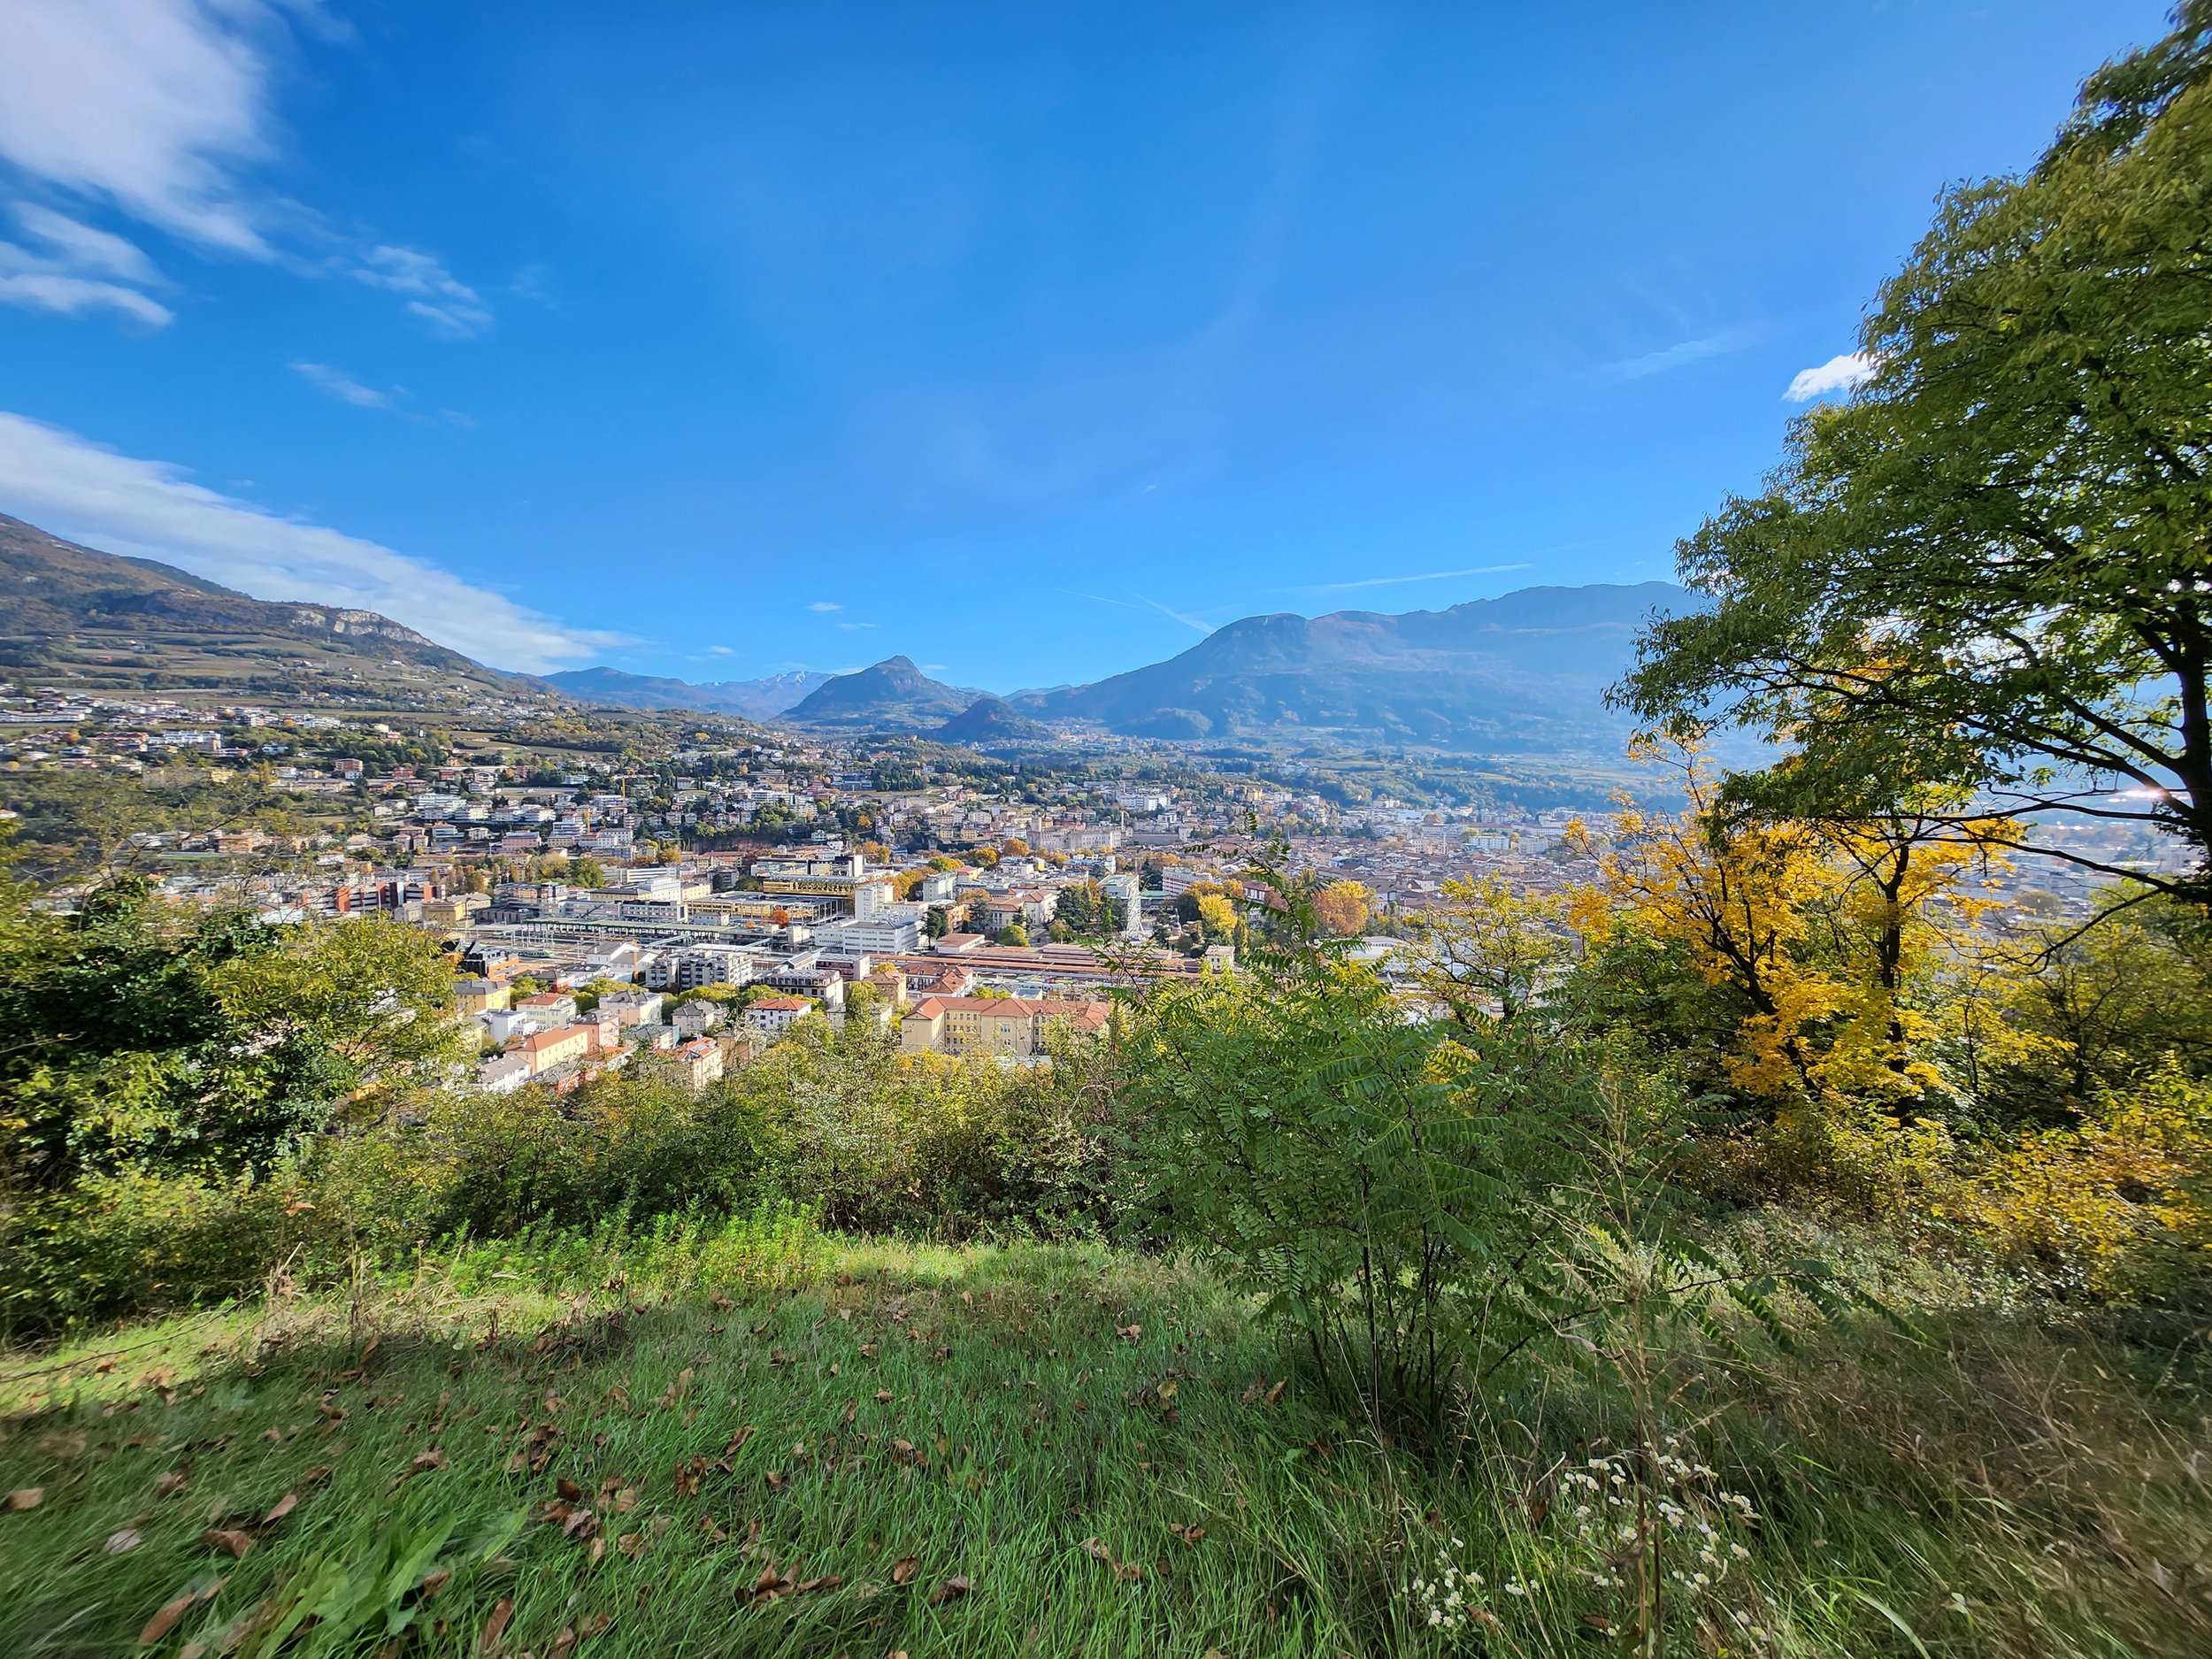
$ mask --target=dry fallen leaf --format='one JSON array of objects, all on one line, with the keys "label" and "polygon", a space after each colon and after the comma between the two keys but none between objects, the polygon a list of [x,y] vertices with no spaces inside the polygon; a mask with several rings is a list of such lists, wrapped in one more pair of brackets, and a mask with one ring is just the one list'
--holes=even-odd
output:
[{"label": "dry fallen leaf", "polygon": [[425,1471],[442,1466],[447,1460],[442,1449],[434,1448],[417,1454],[411,1462],[411,1470],[416,1472]]},{"label": "dry fallen leaf", "polygon": [[887,1390],[879,1389],[874,1395],[875,1401],[879,1403],[890,1403],[894,1398],[893,1394]]},{"label": "dry fallen leaf", "polygon": [[514,1604],[512,1596],[502,1597],[488,1618],[480,1636],[477,1647],[479,1655],[490,1655],[498,1650],[503,1632],[512,1615]]},{"label": "dry fallen leaf", "polygon": [[557,1494],[562,1500],[573,1503],[580,1502],[583,1495],[581,1487],[572,1479],[564,1477],[557,1479]]},{"label": "dry fallen leaf", "polygon": [[911,1555],[899,1557],[891,1571],[891,1580],[894,1586],[902,1586],[911,1582],[918,1573],[919,1565],[918,1558]]},{"label": "dry fallen leaf", "polygon": [[931,1594],[929,1600],[930,1605],[941,1605],[966,1595],[973,1587],[972,1579],[965,1576],[956,1576],[948,1578]]},{"label": "dry fallen leaf", "polygon": [[1270,1387],[1263,1397],[1263,1405],[1271,1409],[1277,1405],[1287,1386],[1288,1379],[1286,1375]]},{"label": "dry fallen leaf", "polygon": [[234,1559],[241,1559],[253,1548],[254,1540],[250,1534],[240,1530],[209,1528],[200,1535],[200,1541],[204,1544],[228,1554]]},{"label": "dry fallen leaf", "polygon": [[5,1508],[10,1511],[26,1511],[38,1507],[43,1502],[44,1489],[40,1487],[26,1487],[12,1490],[5,1500]]},{"label": "dry fallen leaf", "polygon": [[1087,1554],[1098,1562],[1111,1566],[1115,1561],[1110,1548],[1096,1537],[1085,1539],[1081,1547]]},{"label": "dry fallen leaf", "polygon": [[1192,1524],[1171,1525],[1170,1532],[1187,1544],[1194,1545],[1206,1535],[1206,1528]]},{"label": "dry fallen leaf", "polygon": [[188,1592],[173,1599],[156,1612],[141,1632],[139,1640],[140,1646],[150,1646],[158,1642],[170,1632],[197,1599],[196,1593]]},{"label": "dry fallen leaf", "polygon": [[449,1570],[440,1570],[432,1572],[423,1578],[419,1588],[419,1594],[422,1600],[426,1601],[435,1596],[450,1581],[451,1574]]},{"label": "dry fallen leaf", "polygon": [[273,1525],[285,1518],[296,1506],[299,1501],[297,1492],[290,1492],[280,1498],[264,1518],[262,1525]]},{"label": "dry fallen leaf", "polygon": [[142,1540],[142,1535],[135,1529],[126,1528],[111,1534],[103,1545],[104,1552],[111,1555],[127,1553],[139,1547]]},{"label": "dry fallen leaf", "polygon": [[622,1535],[618,1541],[618,1548],[625,1556],[634,1559],[642,1554],[646,1540],[642,1532],[632,1532]]},{"label": "dry fallen leaf", "polygon": [[165,1472],[157,1479],[154,1488],[155,1495],[158,1498],[170,1496],[186,1485],[188,1478],[187,1471],[180,1468]]}]

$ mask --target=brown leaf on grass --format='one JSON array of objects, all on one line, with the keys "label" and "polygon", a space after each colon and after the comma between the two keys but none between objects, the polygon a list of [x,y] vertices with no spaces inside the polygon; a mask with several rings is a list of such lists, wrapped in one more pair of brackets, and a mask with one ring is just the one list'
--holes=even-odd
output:
[{"label": "brown leaf on grass", "polygon": [[1141,1338],[1142,1327],[1141,1324],[1133,1322],[1128,1325],[1116,1327],[1116,1333],[1118,1337],[1125,1341],[1134,1342]]},{"label": "brown leaf on grass", "polygon": [[597,1529],[596,1520],[592,1511],[587,1508],[576,1509],[563,1521],[563,1536],[572,1539],[590,1539],[595,1535]]},{"label": "brown leaf on grass", "polygon": [[560,1499],[572,1503],[580,1502],[583,1496],[582,1488],[573,1480],[566,1477],[557,1478],[556,1484],[557,1495]]},{"label": "brown leaf on grass", "polygon": [[265,1526],[276,1524],[288,1516],[297,1505],[299,1500],[296,1491],[288,1493],[280,1499],[268,1513],[265,1516],[261,1524]]},{"label": "brown leaf on grass", "polygon": [[196,1593],[188,1592],[164,1604],[152,1617],[142,1629],[138,1639],[140,1646],[151,1646],[162,1640],[181,1618],[198,1598]]},{"label": "brown leaf on grass", "polygon": [[738,1429],[733,1435],[724,1449],[725,1455],[733,1454],[744,1446],[757,1431],[756,1425],[747,1425]]},{"label": "brown leaf on grass", "polygon": [[879,1389],[874,1395],[875,1402],[880,1404],[889,1404],[894,1399],[892,1392],[887,1390]]},{"label": "brown leaf on grass", "polygon": [[318,1413],[329,1423],[334,1424],[344,1420],[348,1414],[344,1409],[329,1401],[324,1401],[318,1403]]},{"label": "brown leaf on grass", "polygon": [[186,1469],[179,1468],[164,1473],[157,1479],[153,1488],[156,1498],[165,1498],[179,1491],[188,1483],[188,1472]]},{"label": "brown leaf on grass", "polygon": [[699,1529],[710,1545],[718,1545],[727,1540],[729,1534],[709,1516],[702,1516]]},{"label": "brown leaf on grass", "polygon": [[796,1583],[793,1590],[793,1594],[802,1594],[818,1590],[841,1587],[844,1581],[841,1574],[828,1574]]},{"label": "brown leaf on grass", "polygon": [[919,1563],[918,1557],[911,1555],[899,1557],[891,1571],[891,1582],[895,1586],[904,1586],[912,1581],[918,1572]]},{"label": "brown leaf on grass", "polygon": [[443,1466],[446,1461],[446,1455],[441,1448],[432,1448],[416,1455],[411,1462],[411,1472],[423,1472]]},{"label": "brown leaf on grass", "polygon": [[641,1555],[644,1548],[646,1541],[643,1532],[633,1532],[623,1534],[618,1540],[618,1548],[626,1557],[635,1559]]},{"label": "brown leaf on grass", "polygon": [[1286,1375],[1268,1389],[1263,1397],[1263,1403],[1267,1409],[1272,1409],[1278,1404],[1286,1388],[1289,1379]]},{"label": "brown leaf on grass", "polygon": [[104,1553],[113,1555],[127,1553],[139,1547],[142,1541],[142,1535],[134,1528],[126,1528],[111,1534],[102,1546]]},{"label": "brown leaf on grass", "polygon": [[1115,1575],[1120,1581],[1132,1583],[1141,1581],[1144,1575],[1144,1568],[1139,1563],[1132,1562],[1116,1563],[1113,1569]]},{"label": "brown leaf on grass", "polygon": [[514,1600],[511,1595],[501,1598],[488,1617],[480,1634],[476,1648],[480,1655],[489,1655],[496,1653],[500,1647],[504,1631],[513,1614]]},{"label": "brown leaf on grass", "polygon": [[44,1491],[43,1487],[24,1487],[12,1490],[7,1495],[4,1508],[11,1512],[25,1511],[36,1508],[43,1502]]},{"label": "brown leaf on grass", "polygon": [[726,1294],[718,1292],[710,1298],[710,1302],[716,1309],[726,1311],[734,1306],[733,1301]]},{"label": "brown leaf on grass", "polygon": [[879,1356],[880,1349],[879,1343],[871,1342],[861,1345],[859,1351],[863,1357],[872,1360]]},{"label": "brown leaf on grass", "polygon": [[974,1304],[973,1295],[972,1291],[964,1290],[961,1294],[964,1303],[972,1310]]},{"label": "brown leaf on grass", "polygon": [[426,1576],[418,1589],[420,1599],[426,1601],[439,1594],[451,1579],[450,1571],[442,1569],[432,1572]]},{"label": "brown leaf on grass", "polygon": [[255,1541],[250,1533],[235,1529],[209,1528],[201,1533],[199,1541],[211,1548],[223,1551],[235,1559],[242,1559],[253,1547]]},{"label": "brown leaf on grass", "polygon": [[856,1418],[857,1408],[857,1401],[848,1401],[839,1419],[841,1426],[849,1426],[854,1424]]},{"label": "brown leaf on grass", "polygon": [[787,1482],[782,1471],[771,1469],[765,1475],[766,1484],[772,1492],[780,1492]]},{"label": "brown leaf on grass", "polygon": [[334,1471],[330,1464],[319,1464],[311,1468],[301,1476],[297,1485],[303,1488],[319,1485],[328,1480]]},{"label": "brown leaf on grass", "polygon": [[1113,1565],[1115,1559],[1111,1549],[1095,1536],[1085,1539],[1081,1546],[1084,1551],[1094,1560],[1110,1566]]},{"label": "brown leaf on grass", "polygon": [[933,1592],[928,1599],[931,1605],[941,1605],[964,1596],[972,1592],[973,1586],[971,1578],[964,1575],[948,1578]]},{"label": "brown leaf on grass", "polygon": [[568,1659],[568,1655],[573,1652],[578,1640],[577,1632],[572,1626],[563,1626],[548,1652],[548,1659]]},{"label": "brown leaf on grass", "polygon": [[688,1394],[695,1374],[692,1368],[687,1367],[679,1371],[677,1376],[668,1386],[660,1398],[659,1406],[664,1409],[672,1408]]},{"label": "brown leaf on grass", "polygon": [[380,1333],[371,1336],[357,1357],[357,1363],[365,1365],[369,1357],[374,1353],[380,1342]]}]

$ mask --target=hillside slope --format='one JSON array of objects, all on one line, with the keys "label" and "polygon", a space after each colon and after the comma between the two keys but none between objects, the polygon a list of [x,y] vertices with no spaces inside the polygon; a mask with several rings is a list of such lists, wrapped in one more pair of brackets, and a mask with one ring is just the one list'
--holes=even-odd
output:
[{"label": "hillside slope", "polygon": [[930,679],[908,657],[897,655],[862,671],[826,680],[782,717],[800,725],[868,729],[918,729],[933,726],[962,713],[986,694],[975,690],[955,687]]},{"label": "hillside slope", "polygon": [[1037,718],[1088,722],[1126,735],[1186,738],[1292,733],[1524,751],[1618,743],[1624,726],[1603,705],[1602,692],[1630,664],[1635,635],[1646,618],[1694,603],[1686,590],[1657,580],[1637,585],[1534,588],[1441,611],[1393,614],[1348,611],[1311,618],[1286,614],[1256,616],[1231,623],[1173,658],[1089,685],[1022,696],[1017,705]]},{"label": "hillside slope", "polygon": [[29,683],[50,682],[85,691],[230,691],[245,695],[326,696],[343,701],[406,700],[434,703],[461,697],[541,692],[541,682],[494,671],[373,611],[295,602],[263,602],[157,561],[110,554],[55,537],[30,524],[0,513],[0,668]]}]

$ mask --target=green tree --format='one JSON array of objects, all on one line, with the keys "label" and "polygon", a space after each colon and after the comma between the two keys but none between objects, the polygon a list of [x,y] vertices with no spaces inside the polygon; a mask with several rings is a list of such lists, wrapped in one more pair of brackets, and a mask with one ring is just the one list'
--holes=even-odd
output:
[{"label": "green tree", "polygon": [[1905,268],[1886,284],[1860,339],[1866,382],[1848,401],[1797,419],[1781,466],[1760,495],[1732,499],[1678,549],[1682,576],[1714,604],[1654,626],[1617,697],[1647,722],[1683,731],[1715,716],[1779,732],[1797,751],[1790,762],[1731,780],[1736,804],[1824,818],[1872,816],[1900,781],[1987,792],[2016,813],[2055,809],[2165,826],[2204,856],[2212,836],[2212,0],[2185,0],[2168,38],[2091,76],[2070,120],[2029,173],[1954,188]]}]

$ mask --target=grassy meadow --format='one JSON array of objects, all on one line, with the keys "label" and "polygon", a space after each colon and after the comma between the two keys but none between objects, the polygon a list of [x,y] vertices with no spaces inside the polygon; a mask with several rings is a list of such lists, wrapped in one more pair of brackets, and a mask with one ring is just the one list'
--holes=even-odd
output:
[{"label": "grassy meadow", "polygon": [[[785,1219],[473,1246],[314,1296],[288,1292],[14,1358],[1,1373],[0,1633],[17,1655],[491,1654],[1078,1655],[1594,1653],[1617,1646],[1626,1586],[1571,1516],[1601,1486],[1669,1502],[1619,1394],[1557,1359],[1480,1399],[1439,1443],[1395,1443],[1318,1399],[1293,1348],[1208,1276],[1171,1261],[1078,1247],[926,1247],[847,1240]],[[1917,1298],[1924,1340],[1875,1326],[1750,1362],[1715,1348],[1668,1355],[1664,1420],[1685,1466],[1682,1534],[1725,1563],[1715,1583],[1677,1586],[1667,1651],[1840,1655],[2195,1655],[2212,1646],[2212,1447],[2193,1381],[2149,1351],[2057,1332],[1924,1269],[1885,1288]]]}]

